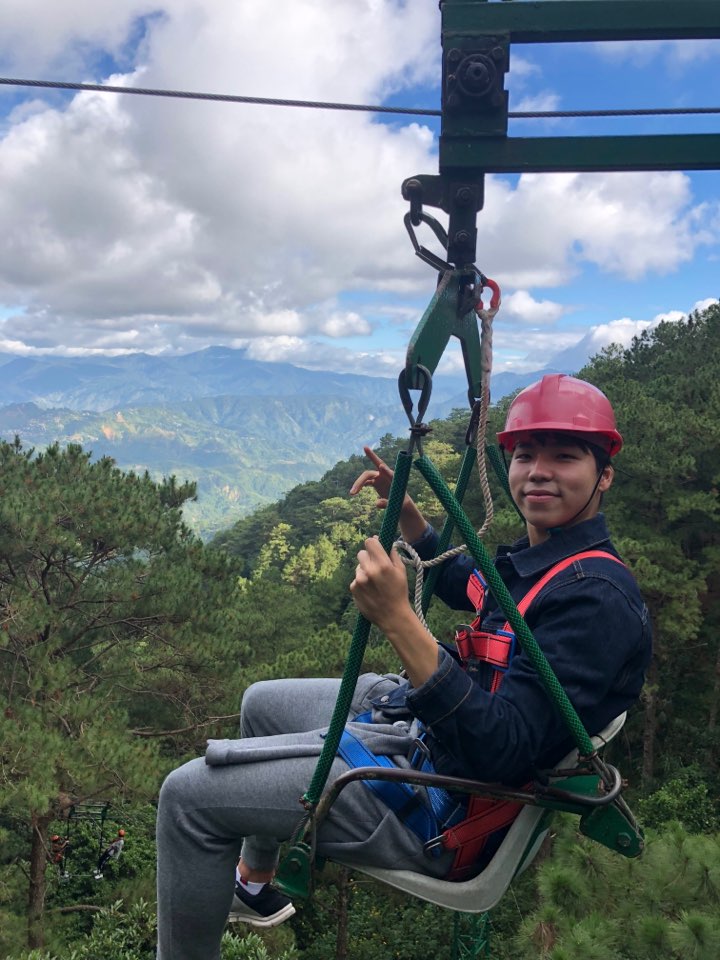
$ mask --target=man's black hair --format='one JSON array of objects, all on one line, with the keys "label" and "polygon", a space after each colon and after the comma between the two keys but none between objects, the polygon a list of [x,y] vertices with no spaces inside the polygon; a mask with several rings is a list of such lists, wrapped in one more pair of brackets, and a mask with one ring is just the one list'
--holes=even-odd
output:
[{"label": "man's black hair", "polygon": [[548,430],[544,431],[539,430],[537,431],[531,431],[534,438],[542,447],[548,437],[554,438],[558,438],[564,443],[574,445],[581,449],[583,452],[592,454],[595,461],[598,475],[611,463],[611,458],[608,452],[599,445],[588,441],[579,436],[561,431]]}]

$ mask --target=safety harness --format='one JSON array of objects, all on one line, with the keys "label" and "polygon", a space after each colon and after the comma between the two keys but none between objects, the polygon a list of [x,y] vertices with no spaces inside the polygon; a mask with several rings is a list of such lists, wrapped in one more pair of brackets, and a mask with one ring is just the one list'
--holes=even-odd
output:
[{"label": "safety harness", "polygon": [[[366,780],[363,784],[378,795],[403,823],[419,837],[429,855],[438,855],[445,850],[457,851],[447,880],[462,880],[475,874],[488,839],[491,835],[510,826],[524,806],[522,802],[471,796],[467,805],[442,788],[427,788],[430,810],[409,785],[387,781]],[[508,621],[496,634],[481,630],[482,613],[487,592],[487,582],[476,569],[468,581],[467,594],[476,611],[476,619],[469,625],[458,628],[455,638],[458,655],[465,670],[471,663],[482,662],[489,664],[492,670],[489,693],[496,693],[516,651],[515,635]],[[566,568],[583,559],[606,558],[622,565],[622,561],[607,551],[589,550],[577,553],[560,561],[549,569],[519,601],[517,608],[522,617],[545,586]],[[345,728],[337,752],[350,767],[371,766],[396,766],[390,758],[372,754],[360,739]],[[414,768],[434,772],[423,731],[415,742],[417,748],[410,762]],[[355,718],[355,722],[371,722],[370,712]]]}]

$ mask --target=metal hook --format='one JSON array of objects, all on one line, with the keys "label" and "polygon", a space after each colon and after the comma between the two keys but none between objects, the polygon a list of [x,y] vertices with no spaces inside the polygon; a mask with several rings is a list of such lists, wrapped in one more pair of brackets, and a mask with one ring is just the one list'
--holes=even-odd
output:
[{"label": "metal hook", "polygon": [[415,234],[414,225],[424,222],[430,227],[442,246],[446,251],[448,246],[448,236],[443,226],[432,216],[423,212],[415,214],[411,211],[404,215],[404,223],[410,237],[416,255],[425,262],[441,272],[452,269],[451,265],[425,247],[420,245]]},{"label": "metal hook", "polygon": [[[489,316],[494,317],[498,311],[501,303],[501,291],[497,282],[487,277],[478,271],[478,275],[480,282],[480,292],[475,305],[475,310],[479,315],[481,311],[485,311]],[[486,309],[482,302],[482,295],[485,289],[490,289],[492,295],[490,303]]]},{"label": "metal hook", "polygon": [[410,424],[411,441],[409,453],[415,445],[422,456],[422,439],[432,429],[422,421],[429,403],[432,385],[432,376],[429,370],[422,365],[416,364],[412,369],[412,375],[415,381],[420,382],[420,386],[412,388],[421,390],[417,406],[417,418],[413,414],[413,403],[408,382],[408,368],[403,368],[398,377],[398,387],[401,401]]}]

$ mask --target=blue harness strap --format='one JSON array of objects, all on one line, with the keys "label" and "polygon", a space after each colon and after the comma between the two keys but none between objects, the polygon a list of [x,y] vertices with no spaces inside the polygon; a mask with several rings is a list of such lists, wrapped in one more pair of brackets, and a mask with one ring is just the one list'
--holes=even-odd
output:
[{"label": "blue harness strap", "polygon": [[[436,837],[439,832],[435,816],[423,803],[408,784],[376,780],[363,780],[363,785],[377,794],[380,798],[417,837],[424,843]],[[372,754],[359,739],[346,729],[342,735],[337,754],[352,768],[367,766],[380,766],[395,769],[395,765],[389,757]]]},{"label": "blue harness strap", "polygon": [[[436,787],[425,788],[432,808],[427,808],[409,784],[377,780],[362,780],[363,785],[376,793],[389,809],[425,844],[434,839],[450,824],[462,819],[465,814],[465,805],[452,797],[446,790]],[[338,755],[352,768],[367,766],[380,766],[388,768],[397,768],[395,763],[387,756],[374,754],[353,734],[345,728],[338,749]],[[424,771],[435,772],[432,765],[427,758],[419,768]],[[355,722],[369,722],[370,713],[355,718]],[[432,855],[439,855],[441,848],[433,847],[431,851]]]}]

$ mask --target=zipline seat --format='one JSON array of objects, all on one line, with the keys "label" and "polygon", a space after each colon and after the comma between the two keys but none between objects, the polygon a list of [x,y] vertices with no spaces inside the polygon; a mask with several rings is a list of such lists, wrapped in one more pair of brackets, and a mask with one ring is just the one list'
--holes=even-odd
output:
[{"label": "zipline seat", "polygon": [[[482,913],[491,910],[503,896],[512,881],[532,863],[546,837],[553,814],[552,810],[526,805],[511,826],[491,861],[479,875],[466,881],[453,882],[406,870],[396,870],[366,866],[344,861],[337,861],[354,871],[360,872],[413,896],[447,909],[469,913]],[[602,732],[592,738],[593,747],[598,750],[611,741],[623,727],[626,717],[625,712],[609,724]],[[557,769],[571,769],[577,766],[578,752],[576,748],[562,760]]]}]

